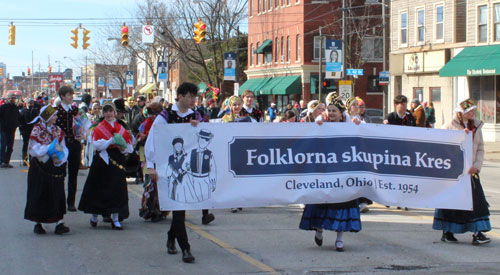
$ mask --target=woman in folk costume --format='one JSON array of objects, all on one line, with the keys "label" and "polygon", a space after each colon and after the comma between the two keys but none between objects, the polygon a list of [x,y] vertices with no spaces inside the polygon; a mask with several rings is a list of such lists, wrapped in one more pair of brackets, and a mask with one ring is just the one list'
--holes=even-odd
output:
[{"label": "woman in folk costume", "polygon": [[[245,117],[242,117],[239,115],[245,112],[242,112],[243,102],[241,98],[237,96],[230,96],[227,101],[227,105],[229,108],[230,112],[226,114],[222,117],[222,122],[224,123],[239,122],[252,122],[251,118],[249,116]],[[231,208],[231,213],[235,213],[239,212],[243,210],[242,208]]]},{"label": "woman in folk costume", "polygon": [[307,105],[307,115],[300,120],[300,122],[316,122],[321,125],[324,119],[324,114],[326,109],[325,104],[321,103],[317,100],[311,100]]},{"label": "woman in folk costume", "polygon": [[63,221],[63,217],[66,212],[66,205],[64,184],[65,172],[65,166],[68,156],[68,150],[65,143],[64,133],[55,123],[57,119],[57,110],[49,105],[42,108],[38,117],[30,123],[35,123],[30,136],[29,147],[29,153],[32,157],[28,173],[27,201],[24,218],[36,222],[34,233],[41,234],[46,233],[41,223],[57,223],[55,230],[55,234],[61,234],[69,232],[69,228],[64,225]]},{"label": "woman in folk costume", "polygon": [[[357,199],[346,202],[323,204],[309,204],[305,207],[299,228],[305,230],[312,230],[316,231],[314,240],[318,246],[322,246],[323,240],[323,229],[330,230],[338,232],[335,244],[336,250],[340,252],[344,251],[343,236],[343,232],[357,232],[361,230],[360,212]],[[327,97],[328,122],[346,122],[345,111],[345,107],[342,101],[335,96],[331,95]],[[314,110],[307,110],[313,112],[314,114]],[[355,123],[359,125],[360,122]]]},{"label": "woman in folk costume", "polygon": [[487,243],[492,241],[481,232],[486,232],[491,230],[488,205],[480,182],[479,173],[482,167],[484,158],[484,146],[481,128],[484,123],[480,120],[476,119],[476,104],[470,99],[466,99],[458,104],[455,116],[452,121],[445,124],[442,128],[452,130],[465,130],[466,133],[473,135],[473,160],[472,167],[467,171],[471,178],[473,207],[472,211],[442,209],[436,209],[434,217],[433,229],[443,231],[441,240],[444,242],[457,242],[458,240],[454,237],[454,233],[458,233],[473,232],[472,241],[473,246]]},{"label": "woman in folk costume", "polygon": [[128,131],[119,123],[115,119],[116,111],[113,103],[106,103],[103,107],[104,120],[96,126],[92,135],[92,141],[96,151],[81,197],[78,209],[87,213],[92,214],[90,221],[91,227],[96,227],[98,222],[97,215],[111,215],[112,221],[112,229],[121,230],[123,229],[118,219],[124,219],[129,216],[128,195],[125,168],[126,154],[133,152],[132,143],[132,138]]},{"label": "woman in folk costume", "polygon": [[86,131],[85,136],[86,144],[85,149],[84,162],[84,166],[90,167],[92,163],[92,159],[94,154],[94,147],[92,142],[91,141],[92,134],[94,129],[98,124],[102,116],[101,111],[102,111],[102,107],[98,102],[94,102],[92,106],[92,111],[88,116],[91,125],[90,126]]}]

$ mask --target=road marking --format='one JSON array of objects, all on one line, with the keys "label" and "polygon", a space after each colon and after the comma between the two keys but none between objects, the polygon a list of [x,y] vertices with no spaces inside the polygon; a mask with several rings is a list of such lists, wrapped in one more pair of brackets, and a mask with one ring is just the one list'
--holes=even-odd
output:
[{"label": "road marking", "polygon": [[[281,274],[270,266],[269,266],[239,250],[233,247],[227,243],[219,239],[213,235],[205,231],[198,226],[193,224],[189,222],[185,222],[186,226],[200,235],[205,238],[219,246],[228,252],[238,257],[244,261],[256,267],[261,270],[270,274]],[[139,186],[133,185],[129,185],[129,190],[138,197],[142,199],[142,195],[139,190]]]}]

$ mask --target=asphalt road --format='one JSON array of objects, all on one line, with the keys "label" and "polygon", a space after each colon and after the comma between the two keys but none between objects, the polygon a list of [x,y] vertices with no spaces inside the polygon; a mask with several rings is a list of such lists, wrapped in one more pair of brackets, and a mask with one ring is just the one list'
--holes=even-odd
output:
[{"label": "asphalt road", "polygon": [[[360,233],[344,233],[345,253],[336,252],[334,248],[335,232],[325,232],[323,247],[317,247],[313,241],[314,233],[299,230],[298,226],[302,212],[299,206],[250,208],[236,214],[226,210],[214,210],[216,220],[207,226],[201,225],[201,211],[188,211],[188,233],[196,263],[187,265],[181,261],[181,255],[167,255],[165,246],[166,234],[172,217],[158,223],[146,222],[137,215],[143,187],[129,183],[129,203],[132,217],[123,222],[124,231],[112,231],[109,225],[100,221],[96,229],[89,226],[89,214],[69,212],[64,219],[72,232],[62,236],[53,234],[54,225],[46,225],[47,235],[35,235],[32,231],[34,224],[22,219],[26,198],[26,171],[20,164],[20,144],[17,140],[12,163],[16,168],[0,170],[0,200],[2,204],[0,212],[0,274],[262,274],[272,273],[285,274],[325,274],[336,273],[373,274],[430,274],[443,273],[466,274],[499,274],[500,234],[500,184],[498,180],[499,162],[487,162],[481,174],[483,185],[489,202],[493,231],[488,234],[492,239],[492,243],[479,247],[471,246],[471,234],[456,235],[460,243],[448,244],[440,241],[440,232],[431,229],[433,209],[412,209],[404,211],[377,205],[372,206],[370,212],[362,215],[363,229]],[[88,172],[81,170],[78,180],[78,199]]]}]

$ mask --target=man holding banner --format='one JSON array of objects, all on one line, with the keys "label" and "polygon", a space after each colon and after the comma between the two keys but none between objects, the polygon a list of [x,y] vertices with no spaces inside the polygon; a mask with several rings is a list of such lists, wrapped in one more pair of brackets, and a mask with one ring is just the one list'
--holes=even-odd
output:
[{"label": "man holding banner", "polygon": [[[150,131],[152,134],[148,136],[145,147],[145,154],[147,162],[148,173],[153,181],[157,182],[158,178],[158,174],[156,170],[157,163],[155,163],[155,148],[157,145],[155,142],[154,133],[162,129],[162,125],[181,123],[190,123],[195,127],[202,119],[201,115],[193,109],[195,105],[198,87],[191,83],[182,83],[177,90],[178,97],[176,103],[170,108],[161,112],[159,116],[154,122]],[[177,250],[174,243],[176,239],[182,251],[182,260],[187,263],[194,262],[195,258],[191,254],[185,224],[185,210],[171,212],[173,216],[170,229],[168,233],[167,246],[167,250],[169,254],[176,254]]]}]

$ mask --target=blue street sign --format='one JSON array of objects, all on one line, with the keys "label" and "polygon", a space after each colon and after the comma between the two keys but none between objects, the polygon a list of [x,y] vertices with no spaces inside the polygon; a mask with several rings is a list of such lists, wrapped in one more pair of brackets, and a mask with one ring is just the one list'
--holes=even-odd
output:
[{"label": "blue street sign", "polygon": [[390,72],[388,71],[382,71],[380,72],[379,73],[379,83],[388,83],[390,78]]},{"label": "blue street sign", "polygon": [[161,80],[166,80],[167,78],[167,63],[162,61],[160,62],[158,62],[158,79]]},{"label": "blue street sign", "polygon": [[362,69],[346,69],[346,75],[364,75],[364,70]]}]

